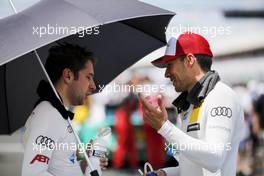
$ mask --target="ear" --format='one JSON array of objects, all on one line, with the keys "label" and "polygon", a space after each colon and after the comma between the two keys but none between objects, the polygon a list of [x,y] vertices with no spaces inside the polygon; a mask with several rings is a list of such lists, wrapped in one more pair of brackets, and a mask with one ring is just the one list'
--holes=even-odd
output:
[{"label": "ear", "polygon": [[66,84],[70,83],[74,78],[74,74],[73,73],[69,68],[65,68],[63,71],[62,76],[63,79]]},{"label": "ear", "polygon": [[190,53],[186,55],[186,66],[189,67],[193,67],[196,61],[196,57],[192,54]]}]

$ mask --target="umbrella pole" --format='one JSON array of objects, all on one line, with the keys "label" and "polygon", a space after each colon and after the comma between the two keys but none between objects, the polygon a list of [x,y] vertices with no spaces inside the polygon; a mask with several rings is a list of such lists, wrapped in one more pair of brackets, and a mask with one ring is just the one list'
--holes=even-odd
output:
[{"label": "umbrella pole", "polygon": [[[76,131],[74,130],[73,125],[70,119],[71,118],[68,118],[68,122],[71,127],[79,145],[80,147],[81,145],[81,148],[84,154],[84,156],[88,164],[89,169],[90,167],[91,173],[90,171],[91,176],[99,176],[98,171],[96,170],[94,170],[94,168],[90,160],[84,147],[81,142],[79,137]],[[51,81],[49,76],[36,50],[34,50],[34,54],[35,54],[41,67],[53,90],[58,99],[60,100],[60,99],[56,90],[54,86]],[[9,0],[9,2],[15,14],[16,12],[17,14],[17,11],[12,1],[13,0]]]}]

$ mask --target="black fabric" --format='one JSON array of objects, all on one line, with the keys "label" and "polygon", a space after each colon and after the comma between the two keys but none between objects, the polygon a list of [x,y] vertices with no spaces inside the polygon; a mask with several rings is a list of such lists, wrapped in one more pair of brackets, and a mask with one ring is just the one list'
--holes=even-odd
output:
[{"label": "black fabric", "polygon": [[261,128],[264,129],[264,94],[263,94],[259,96],[255,102],[254,100],[254,107],[255,111],[258,115],[260,123]]},{"label": "black fabric", "polygon": [[177,112],[180,113],[183,111],[185,111],[189,108],[190,104],[187,100],[187,98],[188,92],[186,91],[184,92],[183,92],[171,103],[177,108]]},{"label": "black fabric", "polygon": [[8,116],[8,109],[6,93],[6,65],[2,65],[4,66],[0,66],[0,110],[1,108],[0,115],[0,121],[1,119],[0,128],[0,134],[6,134],[10,133],[11,129],[10,128],[10,120]]},{"label": "black fabric", "polygon": [[189,92],[186,91],[181,93],[173,102],[172,104],[177,108],[178,112],[179,113],[183,111],[185,111],[189,108],[190,104],[193,104],[195,106],[199,106],[200,104],[214,87],[215,87],[216,83],[221,79],[216,71],[208,71],[194,86]]},{"label": "black fabric", "polygon": [[99,176],[98,171],[96,170],[94,170],[90,172],[90,175],[93,176]]},{"label": "black fabric", "polygon": [[65,109],[64,105],[62,104],[62,100],[60,101],[55,94],[52,88],[48,82],[44,80],[41,80],[38,86],[37,90],[37,94],[38,94],[40,98],[36,104],[36,105],[40,103],[42,101],[49,101],[52,105],[55,108],[59,111],[63,118],[67,120],[68,118],[68,117],[72,120],[74,116],[74,113]]}]

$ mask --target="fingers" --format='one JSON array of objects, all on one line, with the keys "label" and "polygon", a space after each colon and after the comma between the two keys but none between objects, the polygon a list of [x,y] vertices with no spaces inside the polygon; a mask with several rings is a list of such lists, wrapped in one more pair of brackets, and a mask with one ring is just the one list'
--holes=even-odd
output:
[{"label": "fingers", "polygon": [[142,104],[143,108],[148,110],[151,111],[154,109],[149,102],[148,102],[146,97],[143,97],[145,96],[141,93],[137,94],[139,95],[139,98]]},{"label": "fingers", "polygon": [[106,168],[108,165],[108,158],[100,158],[100,166],[102,170],[106,170]]},{"label": "fingers", "polygon": [[88,144],[88,148],[86,148],[86,152],[89,157],[91,156],[93,148],[93,143],[94,143],[93,139],[90,139],[90,140]]},{"label": "fingers", "polygon": [[77,149],[76,154],[76,155],[78,161],[81,160],[80,151],[81,150]]},{"label": "fingers", "polygon": [[162,112],[165,112],[166,111],[165,104],[164,96],[160,94],[156,97],[158,98],[158,103],[160,108]]},{"label": "fingers", "polygon": [[164,170],[160,169],[155,173],[159,176],[167,176],[166,172]]},{"label": "fingers", "polygon": [[100,162],[103,163],[108,163],[108,158],[100,158]]},{"label": "fingers", "polygon": [[143,107],[142,110],[143,114],[145,115],[150,113],[150,111],[146,108]]}]

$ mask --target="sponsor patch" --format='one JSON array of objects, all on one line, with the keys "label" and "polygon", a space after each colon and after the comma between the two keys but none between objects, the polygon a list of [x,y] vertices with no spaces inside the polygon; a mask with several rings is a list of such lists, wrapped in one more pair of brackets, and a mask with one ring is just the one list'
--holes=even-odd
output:
[{"label": "sponsor patch", "polygon": [[42,145],[40,146],[46,147],[50,149],[53,149],[55,145],[54,139],[53,141],[51,138],[50,138],[46,136],[41,135],[37,137],[35,141],[35,143],[38,145]]},{"label": "sponsor patch", "polygon": [[69,125],[67,127],[67,131],[70,133],[74,132],[73,131],[72,127]]},{"label": "sponsor patch", "polygon": [[191,124],[187,126],[187,132],[193,131],[197,131],[200,130],[200,123],[193,123],[195,124]]},{"label": "sponsor patch", "polygon": [[231,108],[227,107],[216,107],[212,109],[210,113],[212,117],[220,116],[224,116],[228,118],[231,118],[232,116],[232,112]]},{"label": "sponsor patch", "polygon": [[76,157],[74,152],[69,158],[69,160],[73,165],[75,163],[75,159]]},{"label": "sponsor patch", "polygon": [[49,158],[47,156],[38,154],[38,155],[35,156],[30,163],[30,164],[34,164],[36,161],[41,162],[47,164],[48,164],[49,160]]}]

